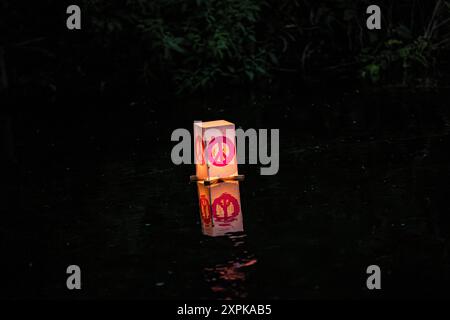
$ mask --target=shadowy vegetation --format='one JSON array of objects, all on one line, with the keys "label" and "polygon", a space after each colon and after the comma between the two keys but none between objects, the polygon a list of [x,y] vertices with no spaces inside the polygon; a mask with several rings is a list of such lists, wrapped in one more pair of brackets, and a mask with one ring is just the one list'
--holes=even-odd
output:
[{"label": "shadowy vegetation", "polygon": [[376,82],[390,74],[395,80],[405,84],[417,78],[421,81],[425,81],[425,86],[433,85],[433,81],[439,76],[439,68],[442,61],[438,55],[448,52],[450,41],[450,2],[439,0],[435,4],[428,18],[421,18],[423,8],[413,1],[413,7],[407,15],[408,19],[396,24],[389,21],[389,28],[383,40],[373,42],[370,46],[362,48],[359,60],[363,65],[361,72],[361,76]]},{"label": "shadowy vegetation", "polygon": [[450,7],[448,1],[380,1],[382,12],[382,30],[370,31],[366,28],[366,8],[372,2],[341,0],[334,1],[266,0],[230,0],[226,1],[208,0],[157,0],[153,1],[129,0],[119,5],[101,0],[85,1],[92,12],[92,28],[89,32],[108,49],[118,39],[129,39],[127,46],[117,49],[124,54],[121,65],[132,57],[136,57],[133,63],[140,78],[145,85],[165,84],[176,87],[176,92],[189,92],[212,87],[222,83],[246,84],[255,81],[266,83],[272,82],[275,76],[287,72],[299,75],[301,79],[308,80],[320,79],[324,73],[332,78],[353,79],[363,78],[371,83],[395,84],[436,85],[441,76],[440,66],[448,63],[450,24]]},{"label": "shadowy vegetation", "polygon": [[[174,84],[179,92],[211,87],[220,79],[239,83],[253,80],[262,76],[267,76],[272,63],[276,62],[275,51],[270,49],[271,43],[265,38],[257,39],[257,26],[263,22],[262,12],[269,9],[267,2],[262,1],[248,0],[211,1],[207,0],[182,1],[176,0],[160,0],[152,1],[132,0],[123,5],[118,5],[105,1],[87,1],[87,6],[94,12],[92,20],[93,34],[97,36],[96,40],[107,48],[115,45],[110,42],[119,39],[130,38],[129,44],[123,49],[132,51],[124,59],[137,55],[142,64],[136,66],[139,78],[147,85],[164,81],[169,84]],[[135,48],[140,52],[134,52]]]},{"label": "shadowy vegetation", "polygon": [[[81,81],[87,90],[98,92],[115,92],[119,88],[139,88],[148,92],[150,87],[154,92],[169,91],[183,94],[228,85],[247,86],[254,83],[265,88],[297,80],[309,83],[342,80],[353,82],[366,81],[371,84],[391,85],[439,86],[448,83],[447,69],[450,63],[450,0],[377,1],[382,13],[382,30],[369,31],[366,27],[366,9],[373,1],[329,0],[315,1],[303,0],[129,0],[123,1],[79,0],[82,11],[82,31],[65,31],[59,39],[60,48],[58,52],[59,70],[54,70],[44,63],[30,63],[43,60],[55,64],[56,50],[50,49],[48,33],[52,32],[47,19],[42,19],[38,9],[32,4],[22,5],[3,2],[1,10],[10,14],[0,21],[4,29],[12,25],[17,26],[0,40],[0,57],[6,57],[8,67],[1,74],[7,73],[10,81],[21,86],[31,81],[54,91],[56,84],[56,72],[60,71],[61,79],[68,87]],[[65,11],[61,16],[66,19]]]}]

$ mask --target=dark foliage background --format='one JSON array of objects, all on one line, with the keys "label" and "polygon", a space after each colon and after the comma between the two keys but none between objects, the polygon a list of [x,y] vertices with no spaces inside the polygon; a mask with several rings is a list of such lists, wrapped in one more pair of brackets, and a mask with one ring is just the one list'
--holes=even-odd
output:
[{"label": "dark foliage background", "polygon": [[180,94],[232,84],[269,88],[287,78],[294,77],[296,81],[316,82],[325,77],[330,80],[341,79],[384,85],[402,85],[435,86],[440,81],[448,81],[444,69],[448,66],[449,6],[447,1],[378,1],[383,13],[382,30],[369,32],[365,25],[367,16],[365,10],[371,1],[257,1],[253,0],[235,1],[181,1],[173,0],[139,1],[110,2],[98,1],[86,1],[81,4],[85,12],[83,36],[78,48],[70,42],[69,50],[76,51],[85,46],[95,45],[96,53],[74,61],[71,54],[66,62],[79,70],[71,76],[86,77],[96,82],[97,90],[112,90],[133,79],[135,86],[147,89],[163,88],[171,92]]},{"label": "dark foliage background", "polygon": [[[332,82],[336,79],[380,85],[411,85],[429,87],[446,84],[449,50],[449,5],[447,1],[381,1],[377,3],[382,9],[382,31],[368,31],[365,25],[367,16],[365,11],[371,1],[302,1],[298,0],[270,1],[157,0],[153,1],[136,0],[116,1],[85,0],[78,3],[83,13],[83,28],[77,34],[56,26],[64,25],[66,16],[63,4],[51,7],[51,1],[34,4],[2,2],[2,52],[7,55],[8,82],[21,89],[32,83],[50,91],[55,90],[57,73],[68,87],[71,81],[82,81],[83,89],[95,92],[113,92],[126,84],[128,92],[131,88],[158,93],[162,88],[171,93],[185,94],[204,89],[221,88],[225,85],[242,85],[267,89],[290,83],[292,79],[313,83],[325,77]],[[85,48],[95,48],[87,56]]]}]

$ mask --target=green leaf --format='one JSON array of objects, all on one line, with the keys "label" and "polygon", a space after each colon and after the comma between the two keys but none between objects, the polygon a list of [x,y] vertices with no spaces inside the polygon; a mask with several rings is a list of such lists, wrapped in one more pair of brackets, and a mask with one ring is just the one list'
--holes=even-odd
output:
[{"label": "green leaf", "polygon": [[174,38],[166,37],[165,40],[165,45],[169,48],[175,51],[181,53],[185,53],[186,51],[178,44],[180,43],[182,39],[180,38]]},{"label": "green leaf", "polygon": [[278,59],[274,53],[270,52],[269,55],[270,58],[273,64],[274,63],[276,65],[280,64],[279,63],[279,60]]}]

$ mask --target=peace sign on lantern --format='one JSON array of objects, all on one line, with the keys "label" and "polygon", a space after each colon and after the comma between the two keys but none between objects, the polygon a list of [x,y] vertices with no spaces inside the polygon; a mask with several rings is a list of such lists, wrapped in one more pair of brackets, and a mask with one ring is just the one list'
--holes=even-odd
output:
[{"label": "peace sign on lantern", "polygon": [[225,166],[231,162],[234,158],[236,151],[235,145],[230,139],[225,136],[220,136],[218,137],[213,137],[209,143],[206,152],[208,159],[209,163],[215,166],[221,167]]}]

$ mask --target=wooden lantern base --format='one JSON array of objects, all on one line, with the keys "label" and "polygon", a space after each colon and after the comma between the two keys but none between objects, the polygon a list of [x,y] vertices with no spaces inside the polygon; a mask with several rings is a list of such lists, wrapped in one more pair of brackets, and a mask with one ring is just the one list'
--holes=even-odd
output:
[{"label": "wooden lantern base", "polygon": [[238,175],[222,178],[201,179],[200,179],[195,175],[191,175],[190,177],[190,181],[192,182],[196,182],[203,181],[204,185],[207,186],[218,183],[222,182],[233,181],[243,181],[245,176],[243,175]]}]

